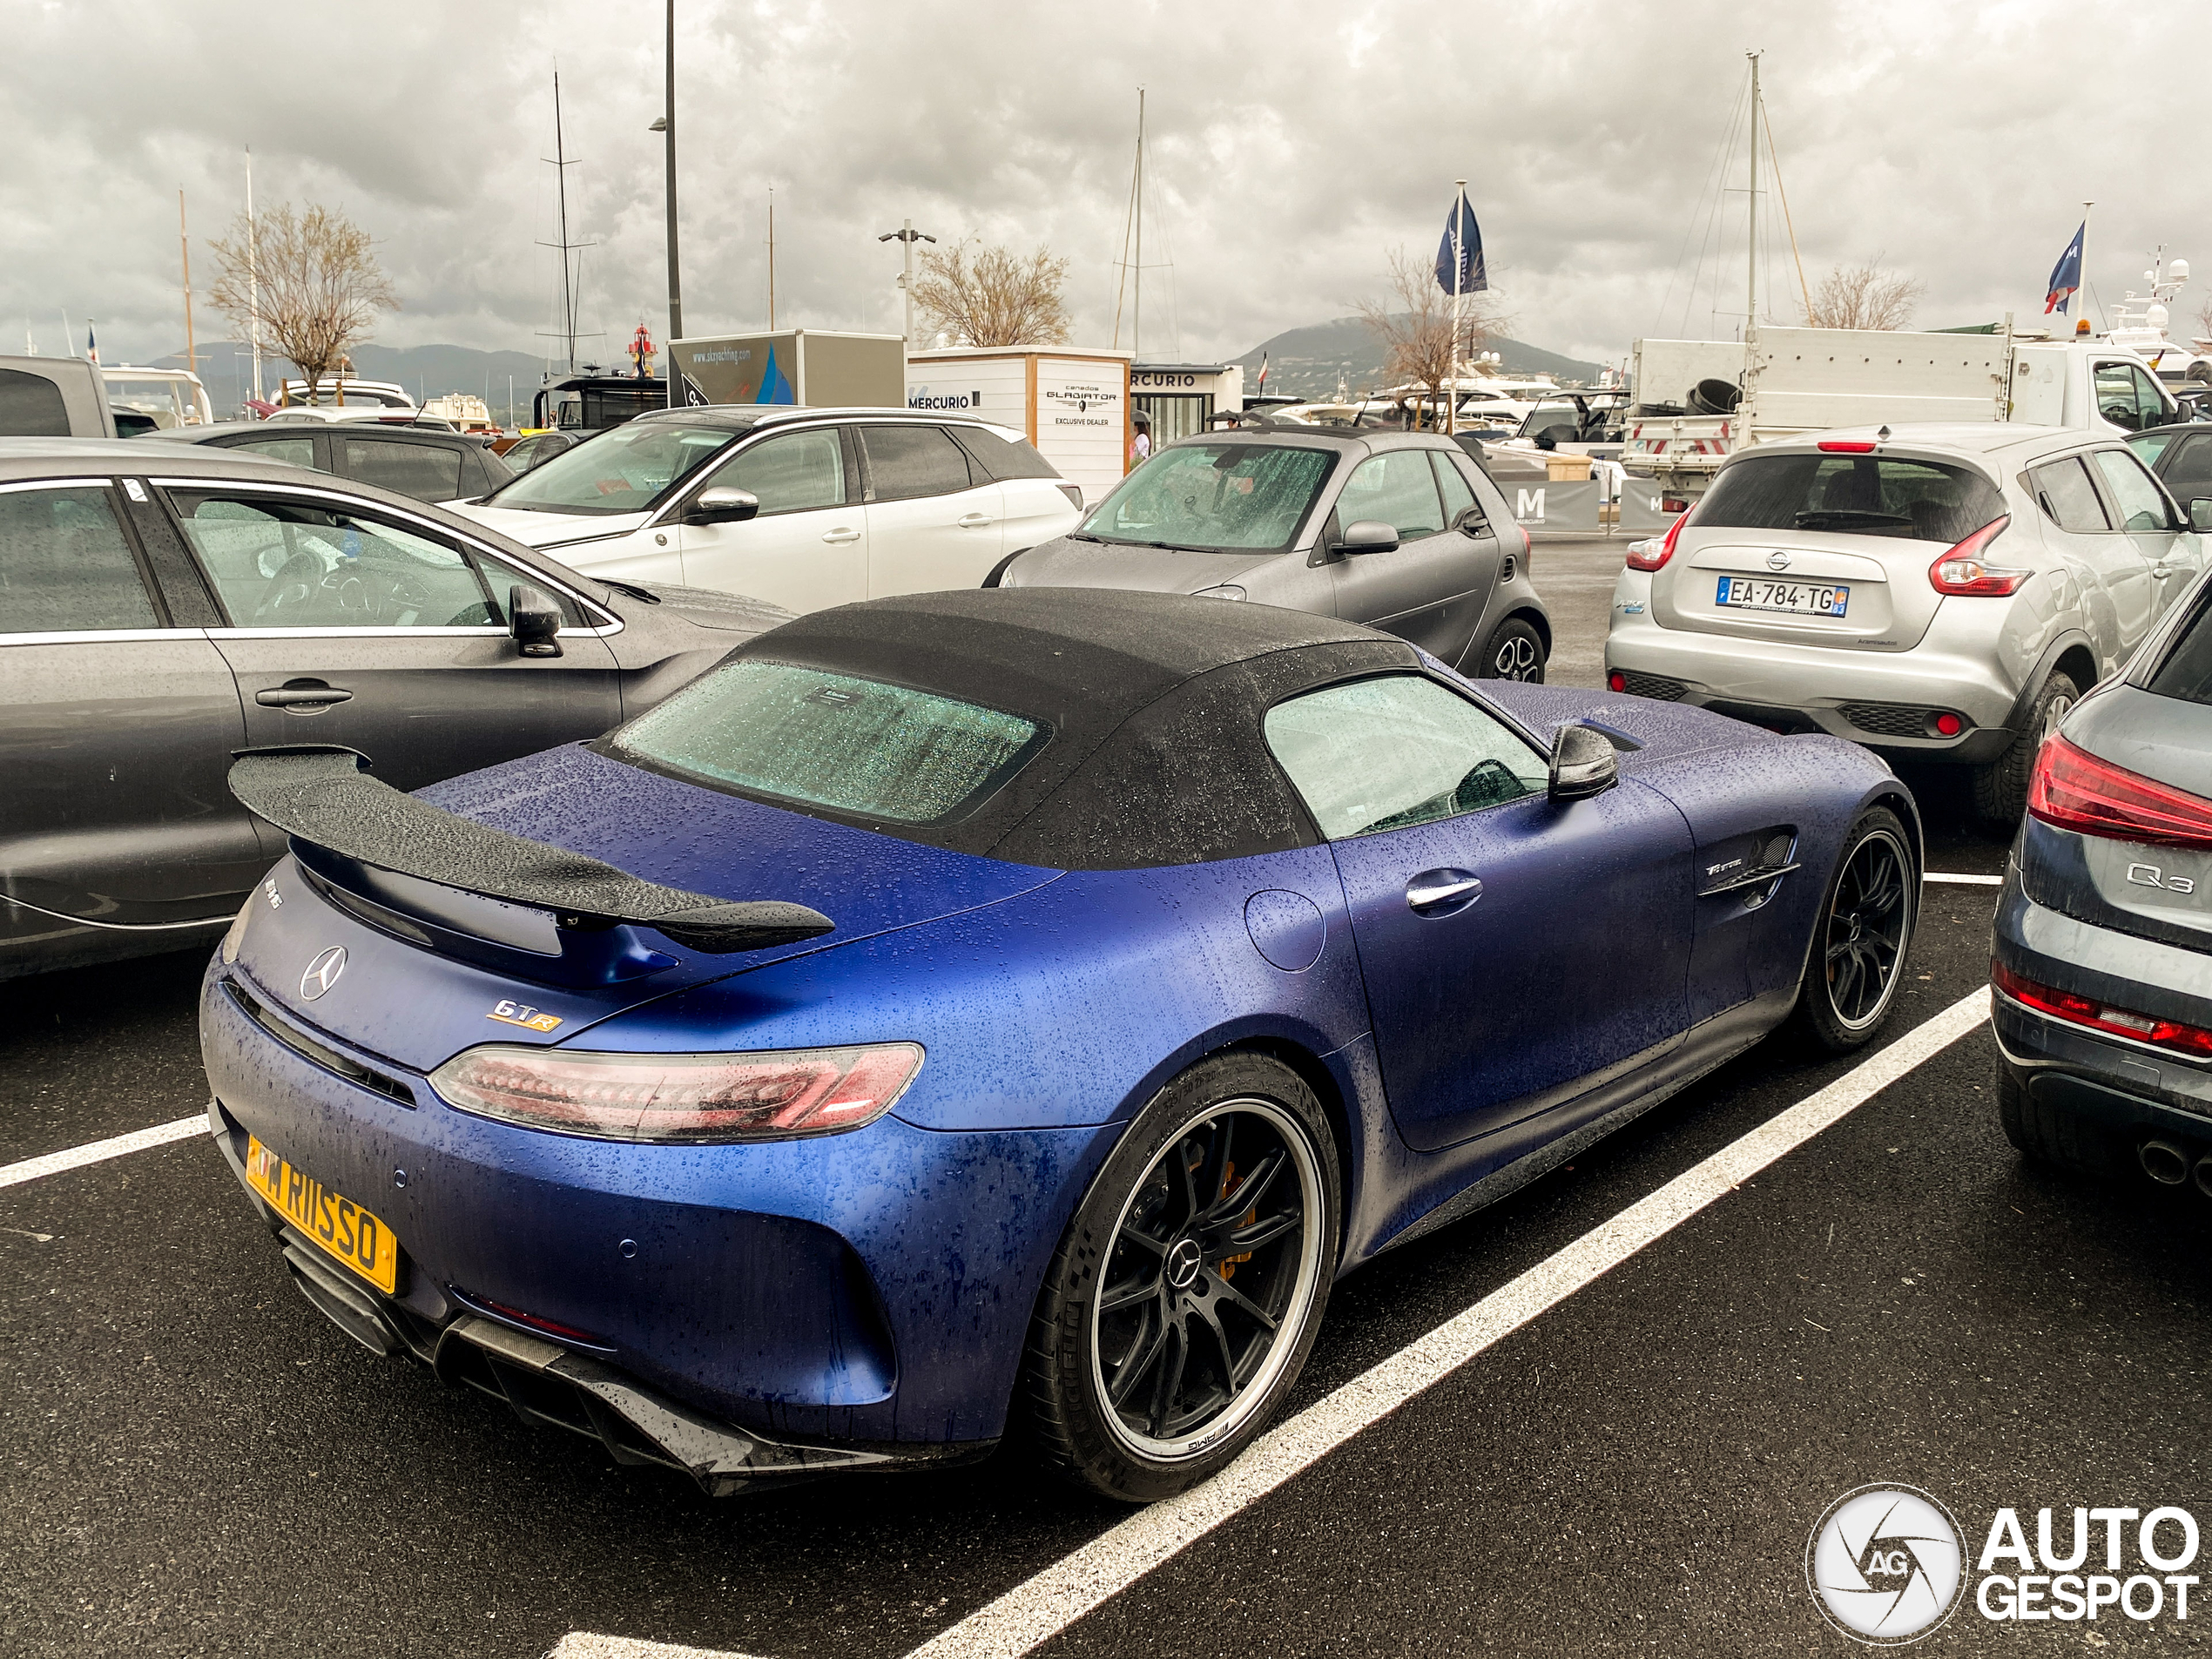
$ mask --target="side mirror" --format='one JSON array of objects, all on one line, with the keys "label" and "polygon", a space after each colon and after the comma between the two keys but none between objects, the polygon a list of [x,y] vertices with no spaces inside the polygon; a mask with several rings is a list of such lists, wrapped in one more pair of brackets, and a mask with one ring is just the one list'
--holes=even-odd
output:
[{"label": "side mirror", "polygon": [[563,619],[557,604],[539,588],[518,583],[510,587],[509,596],[509,631],[518,645],[521,655],[530,658],[558,658],[563,654],[556,637]]},{"label": "side mirror", "polygon": [[2212,534],[2212,499],[2198,498],[2188,502],[2188,517],[2190,529],[2201,534]]},{"label": "side mirror", "polygon": [[1563,804],[1595,797],[1618,783],[1617,753],[1610,739],[1594,727],[1576,722],[1560,726],[1556,733],[1550,759],[1548,797],[1554,803]]},{"label": "side mirror", "polygon": [[749,521],[758,516],[760,503],[752,493],[728,486],[715,486],[702,491],[684,516],[683,523],[692,526]]},{"label": "side mirror", "polygon": [[1393,550],[1399,546],[1399,534],[1392,525],[1378,521],[1356,521],[1345,528],[1337,546],[1339,550],[1348,555],[1362,555]]}]

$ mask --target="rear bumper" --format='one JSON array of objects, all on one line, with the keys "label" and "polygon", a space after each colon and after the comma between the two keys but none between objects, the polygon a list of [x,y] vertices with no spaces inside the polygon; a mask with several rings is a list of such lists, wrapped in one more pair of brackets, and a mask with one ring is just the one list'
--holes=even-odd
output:
[{"label": "rear bumper", "polygon": [[[291,1231],[249,1187],[257,1211],[284,1239],[303,1292],[358,1339],[384,1353],[410,1352],[532,1416],[639,1450],[604,1431],[602,1407],[635,1426],[654,1414],[683,1426],[681,1447],[646,1430],[646,1439],[704,1485],[981,1453],[1001,1433],[1035,1291],[1065,1216],[1115,1130],[944,1133],[888,1118],[847,1135],[735,1147],[633,1146],[543,1134],[475,1118],[446,1107],[420,1075],[313,1032],[323,1048],[408,1085],[414,1103],[348,1079],[272,1036],[240,1010],[212,969],[203,988],[202,1034],[218,1140],[242,1181],[248,1134],[384,1222],[401,1251],[395,1292],[385,1298]],[[728,1438],[711,1458],[690,1455],[709,1433]],[[545,1320],[578,1334],[574,1342],[530,1327]]]},{"label": "rear bumper", "polygon": [[[2001,1053],[2038,1099],[2096,1119],[2139,1140],[2157,1132],[2212,1150],[2212,1067],[2044,1015],[2000,993],[1993,993],[1993,1026]],[[2008,873],[1994,924],[1994,955],[2006,968],[2047,985],[2127,1007],[2168,1010],[2182,995],[2193,999],[2195,1022],[2212,1022],[2212,1007],[2195,992],[2206,975],[2205,959],[2192,952],[2098,927],[2036,904],[2023,893],[2016,864]]]},{"label": "rear bumper", "polygon": [[[1619,590],[1605,651],[1605,667],[1661,683],[1659,694],[1684,702],[1773,728],[1827,732],[1905,759],[1986,765],[2011,747],[2017,687],[2006,684],[1994,663],[1981,657],[1945,651],[1932,634],[1910,651],[1855,651],[1662,628],[1649,614],[1649,577],[1640,577],[1640,591],[1624,597]],[[1942,710],[1961,714],[1969,724],[1959,736],[1946,738],[1928,732],[1929,717]]]}]

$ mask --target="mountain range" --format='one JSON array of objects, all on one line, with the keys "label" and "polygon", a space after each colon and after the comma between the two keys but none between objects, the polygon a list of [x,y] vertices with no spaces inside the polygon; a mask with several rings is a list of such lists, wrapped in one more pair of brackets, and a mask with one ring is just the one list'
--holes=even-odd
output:
[{"label": "mountain range", "polygon": [[[1372,327],[1362,318],[1354,315],[1281,333],[1234,361],[1244,366],[1246,395],[1257,395],[1256,376],[1264,354],[1269,368],[1267,391],[1317,398],[1336,395],[1340,386],[1352,394],[1385,382],[1385,350]],[[1602,367],[1501,336],[1492,336],[1484,342],[1483,350],[1498,354],[1507,373],[1548,372],[1567,381],[1595,381]]]}]

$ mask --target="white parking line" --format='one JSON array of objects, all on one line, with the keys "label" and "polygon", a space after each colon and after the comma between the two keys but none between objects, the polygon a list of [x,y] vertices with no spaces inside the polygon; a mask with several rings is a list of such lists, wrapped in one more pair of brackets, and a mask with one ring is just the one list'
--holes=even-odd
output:
[{"label": "white parking line", "polygon": [[1999,887],[2003,885],[2005,878],[2001,876],[1958,873],[1925,872],[1923,881],[1959,885]]},{"label": "white parking line", "polygon": [[0,1167],[0,1188],[5,1188],[171,1143],[207,1130],[208,1117],[203,1113]]},{"label": "white parking line", "polygon": [[543,1659],[752,1659],[748,1655],[661,1643],[630,1638],[574,1632],[563,1637]]},{"label": "white parking line", "polygon": [[1183,1496],[1147,1507],[912,1651],[907,1659],[1011,1659],[1025,1655],[1357,1433],[1695,1215],[1752,1176],[1835,1123],[1988,1018],[1988,991],[1981,987],[1802,1102],[1779,1114],[1268,1433],[1221,1474]]}]

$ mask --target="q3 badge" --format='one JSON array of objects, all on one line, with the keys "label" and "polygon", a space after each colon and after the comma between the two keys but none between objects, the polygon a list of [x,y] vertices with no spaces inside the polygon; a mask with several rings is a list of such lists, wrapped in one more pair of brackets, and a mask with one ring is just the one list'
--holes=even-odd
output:
[{"label": "q3 badge", "polygon": [[531,1006],[520,1004],[509,999],[497,1001],[486,1017],[489,1020],[541,1033],[550,1033],[563,1022],[562,1017],[545,1013]]}]

